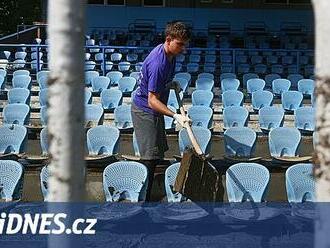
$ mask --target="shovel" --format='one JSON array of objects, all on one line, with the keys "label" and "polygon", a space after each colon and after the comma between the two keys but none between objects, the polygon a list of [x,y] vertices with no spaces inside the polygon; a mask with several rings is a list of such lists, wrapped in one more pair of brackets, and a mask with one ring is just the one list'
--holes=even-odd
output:
[{"label": "shovel", "polygon": [[[199,145],[195,137],[191,127],[189,123],[185,123],[183,127],[186,129],[189,138],[192,144],[192,147],[188,148],[184,151],[182,159],[180,163],[180,167],[178,172],[174,186],[174,191],[179,192],[184,196],[191,200],[195,202],[215,202],[218,194],[219,187],[222,187],[219,174],[215,168],[209,161],[206,157]],[[179,93],[175,91],[180,110],[181,115],[186,116]]]}]

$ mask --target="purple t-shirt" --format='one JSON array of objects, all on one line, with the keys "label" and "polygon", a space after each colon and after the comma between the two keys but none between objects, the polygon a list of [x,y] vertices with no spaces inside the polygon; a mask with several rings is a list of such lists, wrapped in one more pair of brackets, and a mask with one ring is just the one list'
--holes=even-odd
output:
[{"label": "purple t-shirt", "polygon": [[160,99],[166,106],[169,94],[169,90],[165,88],[165,85],[172,80],[174,75],[175,69],[175,58],[170,62],[166,56],[163,44],[160,44],[152,50],[146,58],[143,63],[141,74],[140,82],[133,100],[135,105],[144,111],[150,113],[154,115],[159,115],[159,113],[150,108],[148,104],[148,93],[152,92],[160,94]]}]

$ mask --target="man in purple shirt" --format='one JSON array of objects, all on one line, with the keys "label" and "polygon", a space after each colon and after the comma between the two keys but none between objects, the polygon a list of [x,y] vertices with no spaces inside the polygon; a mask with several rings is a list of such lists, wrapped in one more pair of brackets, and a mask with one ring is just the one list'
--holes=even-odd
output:
[{"label": "man in purple shirt", "polygon": [[133,100],[132,107],[132,117],[135,135],[142,163],[146,165],[148,169],[148,186],[146,200],[150,201],[150,196],[153,180],[155,167],[159,160],[164,159],[164,154],[168,149],[165,130],[164,115],[172,117],[181,125],[183,126],[185,122],[190,122],[189,118],[173,112],[167,107],[167,103],[170,88],[175,88],[178,92],[180,88],[177,82],[172,82],[175,71],[175,57],[183,51],[189,40],[190,34],[184,23],[180,22],[171,22],[166,27],[165,34],[166,38],[164,43],[159,45],[153,49],[143,62],[141,80]]}]

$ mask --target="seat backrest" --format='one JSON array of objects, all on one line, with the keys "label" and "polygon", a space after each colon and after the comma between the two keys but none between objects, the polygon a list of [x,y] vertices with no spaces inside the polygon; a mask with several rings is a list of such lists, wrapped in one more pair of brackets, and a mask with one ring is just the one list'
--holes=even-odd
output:
[{"label": "seat backrest", "polygon": [[291,82],[287,79],[279,78],[281,79],[274,79],[272,83],[272,90],[274,94],[279,94],[279,95],[285,92],[289,91],[289,90],[291,86]]},{"label": "seat backrest", "polygon": [[20,75],[13,77],[12,81],[13,85],[13,88],[25,88],[30,89],[31,87],[31,77],[26,75]]},{"label": "seat backrest", "polygon": [[260,128],[268,130],[270,130],[274,128],[280,127],[283,125],[284,117],[284,111],[282,108],[274,106],[266,106],[259,109],[259,122]]},{"label": "seat backrest", "polygon": [[138,162],[132,161],[121,161],[110,164],[106,167],[103,173],[103,185],[106,198],[106,201],[115,201],[114,196],[120,194],[127,191],[132,202],[136,202],[139,200],[145,200],[146,193],[144,189],[146,189],[147,180],[148,172],[147,168],[142,164]]},{"label": "seat backrest", "polygon": [[223,116],[224,128],[236,127],[240,127],[247,126],[248,119],[249,115],[249,113],[247,109],[241,106],[230,106],[223,109]]},{"label": "seat backrest", "polygon": [[49,149],[48,136],[48,129],[49,128],[45,127],[41,130],[40,135],[40,144],[41,150],[43,155],[47,155],[49,150],[47,149]]},{"label": "seat backrest", "polygon": [[115,85],[118,84],[119,79],[123,77],[123,73],[119,71],[111,71],[107,73],[106,76],[107,77],[110,79],[110,83],[111,85]]},{"label": "seat backrest", "polygon": [[15,125],[8,125],[0,126],[0,153],[14,153],[16,154],[24,152],[25,148],[25,144],[27,137],[27,131],[26,127],[19,125],[17,125],[13,124]]},{"label": "seat backrest", "polygon": [[94,126],[95,125],[102,125],[103,123],[103,119],[104,111],[101,105],[93,104],[86,104],[85,107],[85,122],[87,123],[92,122]]},{"label": "seat backrest", "polygon": [[101,92],[101,102],[104,109],[113,109],[117,107],[122,104],[123,96],[123,92],[118,89],[106,89]]},{"label": "seat backrest", "polygon": [[301,107],[296,110],[295,113],[295,127],[299,129],[311,131],[314,131],[315,127],[315,110],[314,108],[309,106],[304,106],[306,107]]},{"label": "seat backrest", "polygon": [[103,125],[101,126],[93,127],[87,131],[87,145],[89,153],[89,155],[96,155],[103,154],[112,155],[117,153],[118,149],[120,133],[119,129],[113,126],[109,126]]},{"label": "seat backrest", "polygon": [[225,152],[227,156],[229,156],[250,157],[254,155],[255,146],[256,144],[256,140],[257,136],[255,131],[253,129],[246,127],[233,127],[228,129],[224,132],[224,138]]},{"label": "seat backrest", "polygon": [[229,90],[237,90],[239,87],[240,83],[238,79],[234,78],[226,78],[222,80],[221,81],[221,89],[222,93],[223,93]]},{"label": "seat backrest", "polygon": [[94,78],[93,78],[92,82],[92,86],[93,92],[101,92],[105,89],[108,89],[110,84],[110,78],[103,76],[98,76]]},{"label": "seat backrest", "polygon": [[236,79],[237,78],[236,74],[232,73],[221,73],[220,78],[220,82],[224,79],[229,78]]},{"label": "seat backrest", "polygon": [[13,124],[24,125],[28,125],[30,120],[30,108],[27,104],[21,103],[12,103],[14,104],[9,104],[4,107],[3,112],[3,123],[6,124]]},{"label": "seat backrest", "polygon": [[298,91],[304,94],[312,95],[314,92],[315,85],[315,81],[311,79],[302,79],[298,81]]},{"label": "seat backrest", "polygon": [[267,106],[271,106],[272,104],[273,99],[273,95],[271,92],[263,90],[259,90],[252,93],[252,105],[254,110],[258,110],[262,108],[263,107]]},{"label": "seat backrest", "polygon": [[235,90],[229,90],[222,93],[222,97],[223,107],[225,108],[231,106],[241,106],[243,105],[244,95],[241,91]]},{"label": "seat backrest", "polygon": [[0,185],[2,189],[0,195],[0,199],[12,200],[14,197],[14,193],[18,186],[20,181],[21,181],[23,174],[23,166],[19,163],[15,161],[9,160],[0,160]]},{"label": "seat backrest", "polygon": [[48,183],[49,175],[49,171],[47,166],[44,166],[41,171],[40,174],[40,181],[41,189],[43,196],[44,200],[47,201],[48,191]]},{"label": "seat backrest", "polygon": [[[200,145],[201,149],[205,154],[209,154],[211,146],[211,132],[209,129],[202,127],[196,126],[192,126],[192,131],[196,139],[198,144]],[[186,147],[190,146],[191,147],[192,145],[187,132],[186,129],[181,129],[179,132],[179,146],[180,154],[182,155]]]},{"label": "seat backrest", "polygon": [[278,127],[273,129],[272,129],[269,134],[269,147],[270,153],[272,157],[280,157],[285,156],[292,157],[296,156],[297,151],[300,144],[301,139],[301,135],[298,129],[297,128],[285,127]]},{"label": "seat backrest", "polygon": [[196,83],[196,89],[199,90],[210,90],[210,92],[213,88],[214,84],[214,80],[213,80],[209,78],[198,78],[195,83]]},{"label": "seat backrest", "polygon": [[119,80],[118,84],[118,88],[123,92],[131,92],[135,89],[136,85],[136,79],[132,77],[123,77]]},{"label": "seat backrest", "polygon": [[8,102],[9,104],[18,103],[25,104],[29,105],[30,101],[30,92],[28,89],[22,88],[14,88],[8,91]]},{"label": "seat backrest", "polygon": [[165,180],[164,182],[167,199],[168,202],[180,202],[182,198],[182,194],[177,192],[175,194],[172,190],[180,167],[180,162],[170,165],[166,170],[165,173]]},{"label": "seat backrest", "polygon": [[213,115],[213,111],[210,107],[206,106],[192,106],[187,110],[189,118],[192,120],[192,125],[195,126],[199,126],[207,128],[211,128],[212,127]]},{"label": "seat backrest", "polygon": [[297,91],[289,91],[282,93],[281,99],[282,103],[282,107],[286,110],[292,111],[297,109],[298,108],[302,105],[303,98],[303,94],[301,92]]},{"label": "seat backrest", "polygon": [[265,81],[263,79],[257,78],[252,78],[247,81],[247,91],[248,93],[252,93],[258,90],[263,90],[265,86]]},{"label": "seat backrest", "polygon": [[306,201],[316,201],[315,190],[315,180],[313,176],[313,165],[309,163],[300,163],[292,166],[288,168],[285,174],[286,184],[286,188],[288,200],[291,203],[300,203]]},{"label": "seat backrest", "polygon": [[182,78],[186,79],[190,84],[191,78],[191,74],[187,72],[178,72],[180,73],[176,73],[174,77],[175,79],[178,78]]},{"label": "seat backrest", "polygon": [[47,105],[48,95],[48,88],[43,88],[45,89],[41,89],[39,92],[39,98],[40,106],[43,107],[41,106],[45,106]]},{"label": "seat backrest", "polygon": [[40,119],[42,126],[46,126],[48,121],[47,106],[42,106],[40,109]]},{"label": "seat backrest", "polygon": [[270,174],[267,168],[262,165],[255,163],[239,163],[231,166],[227,169],[226,174],[226,185],[228,200],[230,202],[237,202],[248,201],[259,202],[264,201],[270,178]]},{"label": "seat backrest", "polygon": [[114,117],[115,125],[120,129],[124,129],[131,128],[133,127],[132,120],[131,111],[131,107],[132,106],[123,104],[115,108],[114,113]]},{"label": "seat backrest", "polygon": [[212,91],[206,90],[195,90],[192,94],[192,105],[195,106],[199,105],[203,106],[212,107],[212,104],[214,95]]}]

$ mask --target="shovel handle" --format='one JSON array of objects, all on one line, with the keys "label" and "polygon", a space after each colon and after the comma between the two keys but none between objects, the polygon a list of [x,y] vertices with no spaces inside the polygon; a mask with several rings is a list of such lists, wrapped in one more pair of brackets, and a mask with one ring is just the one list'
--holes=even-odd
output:
[{"label": "shovel handle", "polygon": [[[188,123],[189,122],[185,123],[183,127],[187,130],[188,136],[192,144],[194,149],[198,155],[202,155],[203,153],[192,131],[190,124]],[[176,95],[176,97],[178,102],[181,115],[186,116],[181,99],[179,95],[179,93],[174,90]]]}]

